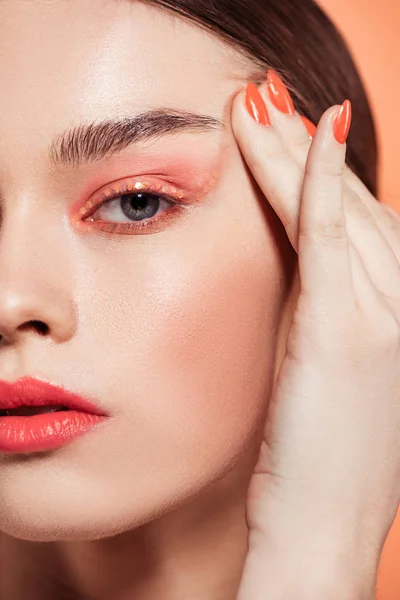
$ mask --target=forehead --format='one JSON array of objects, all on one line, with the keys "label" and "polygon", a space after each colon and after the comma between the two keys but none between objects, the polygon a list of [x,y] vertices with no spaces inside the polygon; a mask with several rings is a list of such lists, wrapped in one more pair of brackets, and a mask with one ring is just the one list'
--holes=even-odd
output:
[{"label": "forehead", "polygon": [[244,62],[233,49],[200,28],[175,17],[170,13],[139,2],[127,0],[0,0],[0,88],[0,162],[5,150],[10,154],[14,138],[29,140],[30,152],[37,144],[49,143],[54,135],[73,125],[102,118],[130,116],[148,108],[163,107],[179,108],[209,113],[218,118],[223,118],[226,101],[230,94],[234,93],[245,70]]}]

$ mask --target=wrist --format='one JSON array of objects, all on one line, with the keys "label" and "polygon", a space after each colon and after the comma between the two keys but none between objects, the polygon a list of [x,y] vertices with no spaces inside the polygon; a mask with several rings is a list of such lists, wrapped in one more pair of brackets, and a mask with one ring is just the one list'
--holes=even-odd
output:
[{"label": "wrist", "polygon": [[338,600],[376,600],[376,579],[379,561],[375,559],[366,560],[364,549],[360,548],[350,551],[347,544],[334,544],[328,539],[322,547],[313,540],[309,534],[308,543],[298,544],[295,536],[288,539],[286,544],[266,544],[254,539],[254,535],[249,538],[249,547],[240,590],[237,600],[264,600],[268,597],[278,600]]}]

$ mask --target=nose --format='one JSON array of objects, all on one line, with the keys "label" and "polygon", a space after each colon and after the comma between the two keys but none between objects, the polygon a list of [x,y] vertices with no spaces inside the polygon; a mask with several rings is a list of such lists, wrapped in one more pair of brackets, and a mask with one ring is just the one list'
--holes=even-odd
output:
[{"label": "nose", "polygon": [[9,282],[5,285],[1,282],[0,301],[0,343],[15,344],[27,336],[47,337],[58,343],[68,341],[73,335],[74,331],[72,311],[68,305],[63,302],[60,297],[51,299],[49,291],[38,289],[28,291],[26,284],[18,286]]},{"label": "nose", "polygon": [[58,343],[65,342],[72,338],[76,329],[76,313],[74,301],[69,284],[68,269],[64,252],[60,243],[60,232],[39,224],[35,227],[23,219],[18,223],[15,219],[12,223],[3,222],[0,233],[0,344],[16,344],[33,337],[44,337]]}]

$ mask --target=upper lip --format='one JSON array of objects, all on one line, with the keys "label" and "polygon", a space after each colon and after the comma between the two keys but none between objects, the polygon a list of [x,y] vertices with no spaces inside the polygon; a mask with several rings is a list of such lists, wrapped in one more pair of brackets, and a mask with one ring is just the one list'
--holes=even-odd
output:
[{"label": "upper lip", "polygon": [[72,410],[105,416],[104,412],[101,411],[89,400],[69,391],[40,379],[32,377],[23,377],[12,383],[0,380],[0,411],[15,409],[24,406],[44,406],[59,405],[64,406]]}]

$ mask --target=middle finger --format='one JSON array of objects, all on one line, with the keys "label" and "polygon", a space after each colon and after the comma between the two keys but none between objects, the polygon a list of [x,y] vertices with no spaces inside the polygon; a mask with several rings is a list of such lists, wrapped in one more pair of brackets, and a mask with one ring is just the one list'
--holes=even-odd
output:
[{"label": "middle finger", "polygon": [[[382,213],[385,209],[371,196],[369,203],[362,201],[351,183],[355,182],[347,175],[344,179],[344,206],[346,217],[346,225],[350,239],[362,258],[368,273],[379,291],[392,308],[398,312],[400,297],[400,245],[398,257],[393,246],[394,241],[399,244],[399,233],[392,228],[387,232],[383,227]],[[274,71],[269,71],[267,84],[261,86],[260,91],[267,106],[271,120],[287,151],[294,161],[302,170],[305,166],[311,143],[311,139],[305,127],[302,119],[295,111],[294,106],[288,91],[281,80]],[[381,216],[379,221],[369,207],[373,201],[376,205],[377,213]],[[348,168],[347,172],[353,174]],[[362,186],[357,188],[362,191]],[[358,179],[354,174],[354,179]]]},{"label": "middle finger", "polygon": [[[316,128],[311,122],[299,115],[296,111],[288,90],[279,76],[274,70],[270,69],[268,73],[267,82],[260,87],[260,92],[272,114],[275,126],[282,136],[282,140],[288,152],[300,168],[304,168],[306,163],[309,150],[311,145],[312,137],[315,132]],[[381,232],[397,260],[400,264],[400,216],[391,214],[387,206],[379,202],[351,169],[346,165],[344,175],[344,189],[353,191],[350,197],[355,198],[355,194],[366,207],[373,219],[376,226]],[[345,193],[344,204],[345,213],[352,209],[349,205],[349,197]],[[290,114],[290,118],[284,117]]]}]

